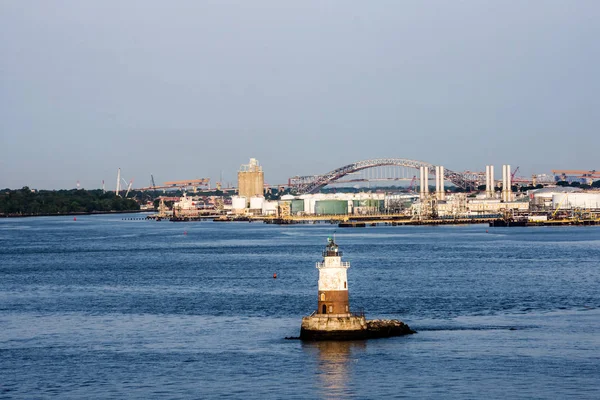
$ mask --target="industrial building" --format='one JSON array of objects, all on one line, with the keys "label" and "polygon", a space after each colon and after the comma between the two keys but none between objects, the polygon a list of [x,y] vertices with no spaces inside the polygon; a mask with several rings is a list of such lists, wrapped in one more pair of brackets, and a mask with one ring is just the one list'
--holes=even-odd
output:
[{"label": "industrial building", "polygon": [[238,173],[238,194],[240,198],[244,198],[246,201],[246,208],[250,206],[250,199],[257,196],[263,196],[264,184],[264,176],[262,168],[255,158],[251,158],[249,164],[242,165]]}]

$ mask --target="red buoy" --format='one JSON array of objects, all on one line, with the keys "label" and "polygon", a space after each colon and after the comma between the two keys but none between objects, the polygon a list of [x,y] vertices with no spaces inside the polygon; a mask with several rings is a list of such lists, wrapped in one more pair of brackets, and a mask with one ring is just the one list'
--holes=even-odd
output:
[{"label": "red buoy", "polygon": [[77,220],[75,216],[73,219],[75,222]]},{"label": "red buoy", "polygon": [[273,276],[274,279],[278,278],[277,277],[277,273],[274,273]]},{"label": "red buoy", "polygon": [[187,231],[184,231],[184,235],[187,235]]}]

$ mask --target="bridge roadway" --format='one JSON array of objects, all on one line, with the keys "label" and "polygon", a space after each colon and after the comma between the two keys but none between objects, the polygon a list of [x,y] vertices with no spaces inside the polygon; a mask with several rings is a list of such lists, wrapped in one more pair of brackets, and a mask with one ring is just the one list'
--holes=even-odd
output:
[{"label": "bridge roadway", "polygon": [[[323,175],[305,176],[304,177],[298,176],[290,178],[290,186],[293,186],[293,191],[298,194],[311,194],[316,193],[322,188],[332,183],[349,174],[366,169],[387,166],[393,166],[413,168],[418,169],[421,167],[425,168],[428,176],[435,174],[435,166],[429,163],[416,160],[403,159],[399,158],[379,158],[359,161],[333,170]],[[445,169],[444,172],[444,180],[450,181],[460,188],[467,189],[472,187],[476,184],[464,174]]]}]

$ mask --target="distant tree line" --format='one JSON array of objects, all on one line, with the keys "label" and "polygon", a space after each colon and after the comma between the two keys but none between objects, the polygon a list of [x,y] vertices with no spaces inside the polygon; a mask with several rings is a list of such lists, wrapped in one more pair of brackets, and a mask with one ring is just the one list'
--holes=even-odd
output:
[{"label": "distant tree line", "polygon": [[27,187],[16,190],[4,189],[0,191],[0,216],[25,215],[62,214],[120,211],[132,211],[139,210],[139,205],[134,199],[117,197],[114,192],[103,193],[101,189],[95,190],[59,190],[55,191],[47,190],[33,191]]},{"label": "distant tree line", "polygon": [[565,186],[578,187],[584,189],[596,188],[600,188],[600,180],[596,180],[598,181],[594,181],[591,185],[587,184],[581,183],[577,181],[570,182],[566,181],[560,181],[556,182],[557,187],[558,186],[567,187]]}]

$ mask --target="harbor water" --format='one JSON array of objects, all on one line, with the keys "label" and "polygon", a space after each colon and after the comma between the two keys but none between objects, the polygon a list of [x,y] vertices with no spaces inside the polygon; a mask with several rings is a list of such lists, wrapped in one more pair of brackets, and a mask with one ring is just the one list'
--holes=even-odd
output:
[{"label": "harbor water", "polygon": [[[0,219],[0,398],[291,398],[303,399],[372,398],[599,398],[600,361],[600,227],[490,228],[484,225],[341,228],[327,224],[280,226],[252,223],[178,223],[131,220],[122,215]],[[400,318],[419,332],[415,335],[366,341],[305,343],[284,338],[299,335],[301,317],[317,308],[317,262],[328,237],[334,234],[346,261],[351,261],[348,277],[351,309],[364,310],[368,318]]]}]

